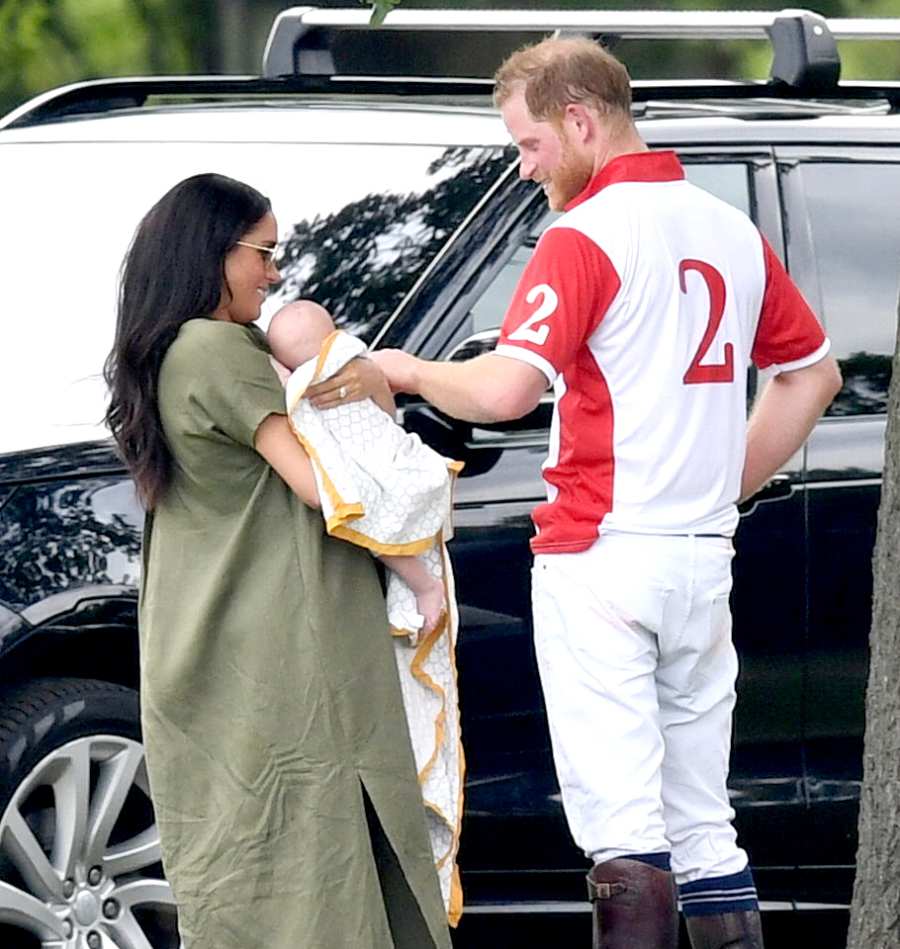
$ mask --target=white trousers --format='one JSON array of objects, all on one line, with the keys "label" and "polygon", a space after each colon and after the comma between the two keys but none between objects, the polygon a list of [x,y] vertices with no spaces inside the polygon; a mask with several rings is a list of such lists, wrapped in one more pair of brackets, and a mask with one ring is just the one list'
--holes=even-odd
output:
[{"label": "white trousers", "polygon": [[583,553],[538,555],[534,561],[532,590],[536,649],[563,806],[576,844],[596,863],[635,853],[670,852],[677,883],[740,872],[747,866],[747,855],[737,845],[726,787],[738,661],[731,640],[730,591],[733,548],[729,539],[608,533]]}]

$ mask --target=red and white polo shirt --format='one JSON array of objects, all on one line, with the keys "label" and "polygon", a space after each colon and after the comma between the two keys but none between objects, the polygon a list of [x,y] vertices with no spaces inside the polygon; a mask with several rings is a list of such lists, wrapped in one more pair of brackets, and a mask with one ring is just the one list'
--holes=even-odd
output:
[{"label": "red and white polo shirt", "polygon": [[549,499],[533,512],[538,533],[531,543],[535,553],[572,552],[589,548],[602,530],[665,534],[700,533],[731,535],[735,530],[746,439],[746,374],[749,362],[783,371],[809,366],[825,356],[830,344],[816,318],[764,238],[745,214],[687,182],[674,152],[650,151],[622,156],[611,161],[542,236],[522,276],[505,318],[496,352],[537,366],[554,386],[556,402],[544,475]]}]

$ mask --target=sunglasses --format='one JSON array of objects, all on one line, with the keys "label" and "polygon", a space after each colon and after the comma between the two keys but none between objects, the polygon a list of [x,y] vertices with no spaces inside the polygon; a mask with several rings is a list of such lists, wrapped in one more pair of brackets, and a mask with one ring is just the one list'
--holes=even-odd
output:
[{"label": "sunglasses", "polygon": [[235,244],[260,251],[265,259],[267,265],[274,265],[277,252],[277,246],[272,246],[262,245],[246,241],[238,240]]}]

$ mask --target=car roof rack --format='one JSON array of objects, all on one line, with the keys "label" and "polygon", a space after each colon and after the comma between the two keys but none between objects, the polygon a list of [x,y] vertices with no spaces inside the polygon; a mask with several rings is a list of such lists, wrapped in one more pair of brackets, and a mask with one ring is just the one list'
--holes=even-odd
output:
[{"label": "car roof rack", "polygon": [[[486,101],[494,87],[490,77],[500,60],[514,48],[552,32],[585,34],[608,40],[618,38],[771,38],[775,53],[770,81],[672,80],[636,80],[631,83],[635,103],[664,100],[788,99],[809,96],[825,100],[886,101],[892,110],[900,109],[900,82],[837,82],[839,67],[833,39],[900,39],[900,19],[859,19],[827,20],[802,10],[774,13],[563,11],[393,10],[380,29],[370,28],[367,11],[297,7],[283,11],[274,22],[264,54],[265,76],[204,76],[117,78],[82,82],[53,89],[26,102],[0,120],[0,129],[21,128],[74,117],[137,109],[149,105],[203,101],[268,100],[309,95],[407,97],[418,100]],[[474,47],[480,47],[485,77],[428,75],[420,60],[436,48],[470,65],[479,65]],[[384,74],[386,65],[396,69],[404,63],[418,74]],[[335,72],[332,67],[347,55],[352,59],[345,73]],[[387,56],[403,40],[406,59]],[[448,42],[448,32],[465,40],[462,46]]]},{"label": "car roof rack", "polygon": [[[157,77],[129,77],[87,81],[51,90],[26,102],[0,120],[0,131],[25,128],[78,117],[95,117],[116,111],[137,110],[143,107],[222,102],[266,102],[312,96],[382,98],[392,100],[436,101],[442,104],[489,104],[494,82],[484,79],[439,80],[426,77],[329,77],[305,75],[283,79],[228,76]],[[638,113],[643,103],[693,101],[798,100],[797,89],[783,83],[727,80],[633,80],[632,98]],[[846,82],[815,94],[815,101],[886,102],[892,111],[900,109],[900,81]]]},{"label": "car roof rack", "polygon": [[461,78],[448,80],[425,77],[353,77],[309,75],[272,79],[262,77],[213,75],[170,77],[160,76],[128,77],[86,81],[53,89],[30,100],[0,119],[0,130],[32,126],[67,118],[102,114],[115,111],[139,109],[149,103],[205,102],[259,99],[269,101],[306,95],[374,96],[424,98],[430,97],[453,98],[490,97],[493,85],[490,80]]},{"label": "car roof rack", "polygon": [[808,10],[786,10],[778,12],[555,10],[391,10],[377,29],[369,26],[369,13],[363,9],[340,9],[305,6],[283,10],[274,21],[263,55],[263,75],[271,78],[285,75],[372,73],[406,71],[423,63],[438,63],[442,75],[457,75],[452,67],[464,64],[487,78],[512,50],[550,34],[587,34],[608,43],[620,39],[769,39],[774,50],[770,81],[785,84],[804,94],[828,89],[837,83],[841,67],[835,40],[900,38],[900,19],[827,19]]}]

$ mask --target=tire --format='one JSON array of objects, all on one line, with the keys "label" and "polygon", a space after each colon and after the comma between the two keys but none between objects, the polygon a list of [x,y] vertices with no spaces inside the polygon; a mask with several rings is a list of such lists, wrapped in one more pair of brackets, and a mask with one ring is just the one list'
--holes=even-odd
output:
[{"label": "tire", "polygon": [[42,679],[20,687],[0,700],[0,945],[8,949],[175,949],[179,946],[174,900],[163,875],[140,734],[138,695],[133,689],[89,679]]}]

